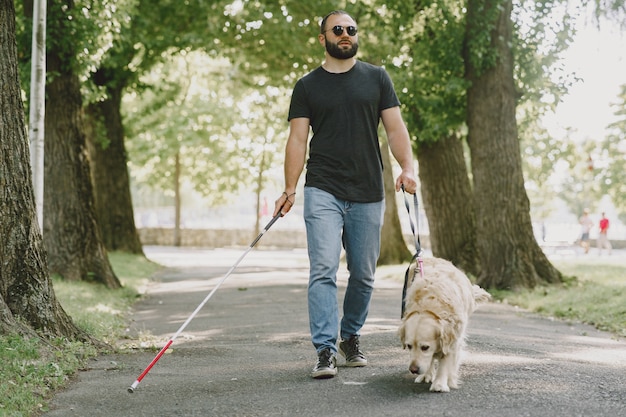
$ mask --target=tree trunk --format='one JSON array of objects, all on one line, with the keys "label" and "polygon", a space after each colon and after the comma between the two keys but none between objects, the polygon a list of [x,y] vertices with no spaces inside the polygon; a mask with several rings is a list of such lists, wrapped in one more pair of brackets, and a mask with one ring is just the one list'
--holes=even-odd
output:
[{"label": "tree trunk", "polygon": [[51,273],[57,273],[68,280],[83,280],[101,283],[110,288],[120,288],[121,284],[111,268],[104,245],[101,240],[99,228],[97,224],[88,155],[85,138],[85,127],[82,115],[82,100],[79,81],[67,62],[61,62],[61,52],[52,47],[48,52],[48,66],[50,73],[54,75],[48,85],[46,107],[45,133],[44,236],[44,241],[49,257],[49,269]]},{"label": "tree trunk", "polygon": [[256,218],[255,223],[253,234],[253,239],[260,234],[261,228],[261,222],[262,218],[265,214],[261,207],[261,195],[263,188],[264,177],[266,166],[266,151],[264,145],[261,155],[261,159],[259,169],[255,183],[256,214]]},{"label": "tree trunk", "polygon": [[181,226],[181,213],[182,209],[181,186],[181,171],[180,154],[180,150],[178,150],[175,156],[174,179],[173,177],[174,182],[173,187],[174,185],[174,246],[179,247],[181,246],[182,237]]},{"label": "tree trunk", "polygon": [[102,240],[107,250],[112,251],[119,251],[143,255],[142,245],[135,225],[128,170],[127,165],[127,156],[124,144],[124,133],[120,110],[122,88],[107,88],[108,95],[106,99],[90,104],[87,110],[87,124],[89,128],[87,139],[90,157],[95,207]]},{"label": "tree trunk", "polygon": [[480,265],[476,245],[476,229],[471,186],[465,161],[462,140],[452,136],[430,144],[423,144],[418,151],[419,173],[424,207],[429,223],[430,239],[433,255],[449,260],[461,269],[476,276],[480,273]]},{"label": "tree trunk", "polygon": [[[469,0],[468,4],[465,51],[466,76],[471,85],[468,91],[467,106],[468,141],[471,153],[475,206],[477,222],[477,241],[482,270],[478,282],[482,287],[504,289],[531,288],[541,283],[556,283],[562,280],[561,274],[552,266],[534,238],[531,221],[529,202],[524,185],[516,119],[516,97],[513,74],[511,0]],[[484,50],[469,49],[477,46],[486,29],[489,31],[492,50],[496,51],[495,64],[479,66],[477,59],[478,54],[484,54]]]},{"label": "tree trunk", "polygon": [[72,340],[86,340],[87,336],[77,328],[58,302],[47,272],[47,262],[36,214],[28,146],[18,70],[15,30],[15,12],[13,0],[0,0],[0,112],[2,119],[0,127],[0,234],[2,241],[0,248],[0,334],[30,334],[33,328],[38,334],[48,337],[66,337]]},{"label": "tree trunk", "polygon": [[385,199],[386,203],[383,227],[381,233],[381,252],[378,261],[378,265],[386,265],[397,264],[409,261],[412,255],[408,248],[404,239],[398,213],[398,208],[396,202],[395,181],[392,168],[390,153],[386,140],[382,147],[382,156],[384,169],[383,173],[384,177]]},{"label": "tree trunk", "polygon": [[273,135],[270,132],[266,131],[266,135],[264,135],[261,157],[258,168],[258,172],[255,184],[256,188],[255,192],[256,196],[256,215],[255,228],[253,236],[253,240],[261,231],[261,227],[265,227],[261,223],[264,217],[271,215],[270,211],[272,210],[268,206],[266,197],[261,206],[261,195],[263,191],[265,180],[266,171],[271,164],[272,156],[272,151],[268,148],[272,140]]}]

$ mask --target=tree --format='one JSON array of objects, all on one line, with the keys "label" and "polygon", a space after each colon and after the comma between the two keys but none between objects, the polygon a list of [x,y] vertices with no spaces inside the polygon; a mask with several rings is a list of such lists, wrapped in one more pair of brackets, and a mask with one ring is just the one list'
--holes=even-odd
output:
[{"label": "tree", "polygon": [[36,215],[28,145],[18,69],[15,29],[15,12],[13,0],[0,0],[0,112],[4,121],[0,124],[0,207],[0,234],[3,238],[3,243],[0,247],[0,334],[30,334],[34,332],[47,337],[67,337],[73,340],[85,339],[86,335],[77,328],[57,300],[47,271],[47,259]]},{"label": "tree", "polygon": [[140,0],[128,2],[117,1],[113,25],[107,24],[112,14],[101,20],[104,27],[113,26],[120,29],[110,37],[114,40],[90,76],[90,80],[97,88],[101,95],[88,103],[88,121],[92,128],[88,136],[91,159],[96,208],[103,240],[108,250],[119,250],[135,253],[143,253],[136,229],[131,197],[122,109],[122,99],[125,93],[143,89],[138,83],[139,78],[166,57],[180,49],[193,48],[210,50],[216,46],[209,41],[221,27],[217,22],[221,20],[220,8],[226,1],[207,2],[200,0],[181,2],[169,0],[148,1]]},{"label": "tree", "polygon": [[[567,127],[563,138],[552,137],[536,125],[540,118],[534,115],[527,118],[520,124],[527,177],[527,188],[533,204],[538,203],[545,215],[549,210],[549,202],[557,198],[565,202],[572,212],[576,214],[582,213],[584,208],[596,209],[603,196],[608,195],[616,202],[621,200],[620,179],[623,166],[620,162],[625,150],[620,145],[620,121],[609,127],[610,131],[606,138],[593,138],[573,139],[577,132]],[[625,27],[626,5],[622,0],[596,1],[587,0],[571,6],[573,13],[566,9],[563,18],[552,18],[552,26],[563,25],[564,29],[556,36],[557,44],[570,39],[575,27],[574,21],[585,20],[585,24],[594,24],[599,29],[611,21]],[[562,68],[556,67],[555,73],[566,79],[560,91],[552,89],[548,94],[543,93],[543,103],[549,103],[551,109],[560,101],[560,97],[570,85],[581,80],[576,78],[576,74],[564,74]],[[539,30],[542,26],[537,26],[528,39],[545,38],[544,30]],[[542,68],[547,67],[551,64],[547,61],[545,66],[535,67],[535,72],[545,72]],[[550,11],[545,15],[553,16],[552,5],[548,5]],[[616,115],[620,116],[619,109],[622,104],[618,102]],[[555,167],[559,168],[560,172],[555,173]],[[593,20],[587,20],[591,15]],[[525,113],[529,110],[524,108]]]},{"label": "tree", "polygon": [[[383,170],[385,198],[385,210],[383,223],[383,227],[381,231],[381,241],[385,243],[381,247],[378,265],[388,265],[401,263],[411,259],[412,254],[410,253],[404,240],[401,224],[398,215],[398,208],[396,203],[395,180],[393,173],[392,161],[386,138],[384,136],[381,152],[383,163]],[[414,215],[419,216],[419,212]]]},{"label": "tree", "polygon": [[476,233],[472,193],[464,151],[465,96],[466,82],[463,77],[463,64],[461,54],[464,23],[461,3],[443,1],[430,4],[409,4],[399,1],[388,5],[394,9],[386,26],[397,27],[395,44],[405,45],[389,60],[394,64],[391,68],[394,74],[407,120],[407,124],[415,139],[414,145],[419,165],[419,175],[424,206],[429,223],[431,247],[434,255],[448,259],[467,272],[477,275],[480,269],[476,246]]},{"label": "tree", "polygon": [[464,51],[466,74],[470,86],[467,93],[467,112],[468,140],[471,154],[477,227],[477,240],[482,269],[478,279],[479,284],[486,288],[515,289],[521,287],[533,287],[541,283],[558,283],[563,277],[550,263],[535,239],[532,230],[529,201],[525,190],[516,120],[516,103],[517,95],[514,79],[514,60],[510,45],[512,41],[511,0],[468,0]]},{"label": "tree", "polygon": [[601,148],[601,156],[606,163],[600,169],[599,178],[600,188],[603,194],[608,194],[611,198],[615,206],[620,212],[620,220],[626,223],[626,111],[626,85],[623,85],[619,96],[619,101],[614,105],[615,109],[615,114],[619,119],[610,125],[610,134],[603,142]]},{"label": "tree", "polygon": [[480,267],[476,244],[477,240],[472,189],[468,175],[462,140],[454,135],[431,143],[425,143],[420,146],[418,152],[418,158],[420,165],[420,178],[423,184],[422,189],[425,211],[429,220],[429,227],[432,250],[434,255],[449,260],[462,269],[476,276],[480,273]]},{"label": "tree", "polygon": [[122,92],[120,88],[108,87],[106,97],[88,105],[86,109],[86,130],[87,144],[90,158],[91,178],[93,184],[95,209],[99,227],[99,231],[105,248],[110,251],[120,251],[143,255],[142,245],[135,225],[130,187],[130,179],[127,166],[127,156],[124,140],[124,129],[119,109],[121,105]]},{"label": "tree", "polygon": [[154,65],[151,71],[143,75],[139,80],[144,87],[143,92],[130,94],[125,99],[124,122],[127,127],[127,146],[130,157],[130,165],[137,181],[165,191],[170,195],[175,186],[176,158],[179,158],[181,181],[189,181],[199,193],[208,198],[211,203],[221,203],[229,192],[234,192],[247,177],[241,163],[246,154],[246,141],[241,139],[241,132],[245,130],[246,124],[236,117],[240,114],[239,106],[246,101],[245,94],[252,93],[247,89],[243,92],[232,79],[233,67],[227,59],[214,58],[200,51],[182,51],[171,56],[169,61]]},{"label": "tree", "polygon": [[[284,148],[286,141],[286,130],[277,131],[277,126],[281,126],[284,121],[284,109],[288,107],[287,95],[284,88],[269,87],[263,90],[255,91],[247,91],[239,102],[238,110],[243,123],[238,123],[237,134],[249,145],[242,147],[238,160],[238,166],[246,172],[241,181],[241,186],[249,184],[254,187],[256,211],[257,215],[254,229],[252,236],[256,236],[261,232],[262,210],[261,196],[266,185],[269,181],[268,174],[276,166],[277,154]],[[269,207],[269,203],[263,202],[268,204],[267,211],[271,211],[274,207]]]},{"label": "tree", "polygon": [[118,288],[122,286],[109,263],[106,250],[102,242],[96,218],[88,155],[86,145],[81,86],[77,72],[77,60],[81,30],[85,30],[80,20],[73,17],[83,12],[74,7],[73,0],[55,0],[48,8],[49,17],[48,22],[49,40],[47,56],[49,79],[47,90],[45,130],[44,187],[44,241],[49,257],[49,270],[68,280],[82,280],[102,283],[110,288]]}]

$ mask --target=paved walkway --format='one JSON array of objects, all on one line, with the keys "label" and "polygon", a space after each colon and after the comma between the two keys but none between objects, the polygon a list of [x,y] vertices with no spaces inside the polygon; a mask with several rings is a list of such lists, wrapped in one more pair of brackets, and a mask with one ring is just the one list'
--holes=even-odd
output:
[{"label": "paved walkway", "polygon": [[[362,335],[362,345],[370,364],[363,368],[340,368],[337,378],[320,381],[309,378],[316,355],[309,340],[306,304],[307,263],[305,251],[270,251],[253,249],[131,395],[126,390],[156,355],[156,349],[99,357],[53,400],[47,416],[169,416],[351,416],[366,417],[393,416],[536,417],[615,416],[626,415],[626,343],[588,326],[548,320],[496,303],[485,305],[474,314],[470,323],[468,345],[461,370],[462,386],[448,394],[430,393],[426,384],[415,384],[408,370],[408,355],[401,347],[396,332],[399,321],[402,268],[381,269],[367,322]],[[148,247],[145,252],[151,258],[170,267],[156,277],[145,298],[136,306],[130,333],[135,344],[152,340],[161,348],[243,252],[239,250],[200,250]],[[345,274],[340,277],[343,290]]]}]

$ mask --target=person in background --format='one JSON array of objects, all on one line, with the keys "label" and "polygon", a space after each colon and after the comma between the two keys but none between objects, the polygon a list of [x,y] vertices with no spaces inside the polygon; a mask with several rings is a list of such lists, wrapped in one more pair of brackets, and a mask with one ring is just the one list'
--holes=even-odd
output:
[{"label": "person in background", "polygon": [[581,226],[581,245],[583,248],[586,255],[589,251],[589,245],[590,247],[589,237],[590,231],[593,226],[593,222],[589,216],[589,209],[584,208],[582,217],[580,217],[579,222]]},{"label": "person in background", "polygon": [[609,227],[609,220],[606,216],[604,211],[601,215],[601,219],[599,222],[599,233],[597,241],[597,247],[601,255],[603,249],[607,249],[609,255],[611,254],[612,246],[608,238],[607,234]]},{"label": "person in background", "polygon": [[[367,366],[367,360],[360,348],[360,331],[367,317],[373,288],[376,265],[380,252],[380,237],[385,207],[381,152],[377,127],[382,120],[392,154],[402,169],[395,183],[396,192],[403,186],[406,192],[413,194],[417,191],[409,133],[401,116],[399,101],[388,73],[382,68],[355,59],[359,42],[356,21],[346,11],[333,11],[322,19],[318,36],[319,44],[325,48],[325,59],[322,65],[297,81],[293,90],[288,118],[290,124],[284,164],[285,190],[275,203],[274,215],[288,213],[295,202],[296,185],[304,168],[308,143],[309,153],[304,191],[304,211],[310,267],[308,291],[308,304],[311,338],[318,357],[311,375],[317,380],[336,376],[336,352],[344,356],[347,368]],[[340,319],[337,291],[337,275],[342,247],[344,248],[349,276],[343,303],[343,315]],[[309,142],[309,130],[314,133]]]}]

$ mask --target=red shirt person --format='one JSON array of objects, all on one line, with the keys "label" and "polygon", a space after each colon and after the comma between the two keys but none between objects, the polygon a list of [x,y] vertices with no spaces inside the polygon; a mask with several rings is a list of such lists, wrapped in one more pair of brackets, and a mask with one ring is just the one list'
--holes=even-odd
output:
[{"label": "red shirt person", "polygon": [[608,239],[609,220],[603,211],[601,220],[599,222],[599,229],[600,229],[597,241],[597,247],[601,255],[602,249],[606,249],[610,255],[612,247]]}]

